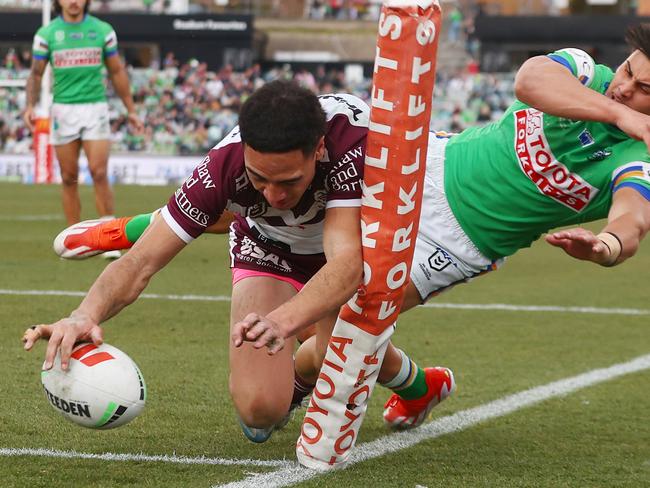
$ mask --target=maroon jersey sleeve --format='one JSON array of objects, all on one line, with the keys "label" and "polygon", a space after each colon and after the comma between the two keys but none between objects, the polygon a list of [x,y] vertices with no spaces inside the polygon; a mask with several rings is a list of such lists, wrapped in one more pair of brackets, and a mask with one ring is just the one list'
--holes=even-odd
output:
[{"label": "maroon jersey sleeve", "polygon": [[[342,97],[337,95],[336,99],[343,99],[339,106],[344,105],[328,122],[328,128],[325,139],[325,143],[330,161],[330,167],[326,178],[327,192],[327,207],[346,206],[361,206],[363,172],[366,146],[368,110],[366,105],[362,101],[350,96]],[[359,107],[353,105],[357,100]]]},{"label": "maroon jersey sleeve", "polygon": [[[243,147],[236,141],[224,145],[223,143],[210,151],[201,164],[197,166],[183,184],[171,197],[161,212],[166,222],[181,239],[188,243],[203,233],[207,227],[215,223],[219,218],[226,206],[234,190],[233,183],[243,170]],[[224,141],[232,137],[232,132]]]}]

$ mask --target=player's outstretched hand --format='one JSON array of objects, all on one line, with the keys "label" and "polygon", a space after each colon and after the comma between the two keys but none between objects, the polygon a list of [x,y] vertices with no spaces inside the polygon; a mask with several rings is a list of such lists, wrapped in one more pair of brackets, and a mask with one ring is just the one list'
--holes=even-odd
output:
[{"label": "player's outstretched hand", "polygon": [[67,370],[72,349],[76,343],[86,341],[98,345],[103,343],[103,329],[87,316],[80,314],[75,314],[51,324],[41,324],[30,327],[25,332],[22,339],[25,350],[29,351],[38,340],[49,338],[42,370],[48,370],[52,368],[57,351],[61,352],[61,366],[63,370]]},{"label": "player's outstretched hand", "polygon": [[591,261],[600,264],[605,263],[609,259],[610,253],[610,248],[592,232],[582,228],[573,228],[548,234],[545,238],[546,242],[554,246],[562,248],[569,255],[577,259]]},{"label": "player's outstretched hand", "polygon": [[241,321],[235,324],[232,331],[231,338],[232,342],[235,347],[239,347],[245,342],[252,342],[255,349],[260,349],[264,347],[268,347],[268,353],[272,355],[282,350],[284,346],[284,338],[280,329],[276,323],[264,317],[254,313],[250,313]]}]

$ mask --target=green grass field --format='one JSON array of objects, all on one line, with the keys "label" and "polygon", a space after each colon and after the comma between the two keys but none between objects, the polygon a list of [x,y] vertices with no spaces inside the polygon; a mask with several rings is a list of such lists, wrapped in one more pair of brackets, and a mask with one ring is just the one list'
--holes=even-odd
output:
[{"label": "green grass field", "polygon": [[[646,245],[634,259],[618,268],[606,269],[575,261],[541,242],[510,259],[502,270],[440,296],[435,303],[559,307],[555,309],[419,308],[403,316],[393,340],[422,365],[447,365],[455,371],[458,387],[456,395],[434,410],[431,422],[460,418],[470,409],[528,389],[645,356],[646,367],[563,395],[550,394],[548,399],[483,422],[458,423],[457,432],[430,436],[411,447],[387,449],[396,438],[382,426],[381,411],[389,392],[377,387],[357,444],[358,453],[385,453],[356,463],[344,471],[301,479],[300,486],[449,487],[650,487],[650,360],[649,297],[644,275],[650,267],[650,247]],[[227,391],[228,302],[143,298],[106,325],[105,340],[125,351],[138,363],[148,384],[148,402],[143,414],[132,423],[111,431],[89,431],[68,422],[49,406],[39,383],[44,344],[25,354],[19,338],[30,324],[54,321],[73,310],[80,297],[21,293],[27,291],[85,291],[107,263],[100,258],[77,263],[60,260],[51,252],[51,240],[64,225],[59,205],[59,187],[0,184],[0,371],[0,487],[209,487],[233,482],[234,486],[286,486],[292,479],[284,461],[293,461],[301,414],[263,445],[250,444],[240,432]],[[152,281],[148,294],[227,296],[231,288],[225,236],[206,236],[192,244]],[[173,188],[116,187],[117,213],[126,215],[148,211],[164,203]],[[139,460],[127,461],[53,457],[58,452],[164,455],[212,460],[194,464]],[[84,218],[93,218],[91,189],[83,188]],[[606,313],[572,310],[567,307],[597,307]],[[17,450],[42,449],[41,456]],[[637,314],[621,313],[622,308],[636,310]],[[275,478],[262,474],[277,471]]]}]

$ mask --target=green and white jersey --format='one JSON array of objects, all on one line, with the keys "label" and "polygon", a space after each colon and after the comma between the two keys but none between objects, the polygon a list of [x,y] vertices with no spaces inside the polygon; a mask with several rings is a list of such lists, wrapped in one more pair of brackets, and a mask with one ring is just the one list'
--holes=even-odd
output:
[{"label": "green and white jersey", "polygon": [[[472,128],[452,137],[447,146],[445,160],[445,189],[450,207],[465,232],[484,255],[492,259],[508,256],[529,245],[552,228],[583,223],[606,217],[612,201],[613,192],[622,187],[633,187],[650,200],[650,156],[644,143],[632,140],[615,126],[597,122],[569,120],[543,113],[517,100],[509,108],[500,120],[481,128]],[[548,56],[567,67],[584,85],[604,94],[614,75],[608,67],[596,64],[588,54],[576,49],[563,49]]]},{"label": "green and white jersey", "polygon": [[49,24],[40,28],[35,35],[33,46],[33,58],[49,60],[53,69],[54,86],[53,90],[54,102],[68,104],[97,102],[106,100],[103,70],[105,58],[112,56],[117,54],[117,38],[112,26],[91,15],[86,15],[80,23],[66,23],[62,17],[57,17]]}]

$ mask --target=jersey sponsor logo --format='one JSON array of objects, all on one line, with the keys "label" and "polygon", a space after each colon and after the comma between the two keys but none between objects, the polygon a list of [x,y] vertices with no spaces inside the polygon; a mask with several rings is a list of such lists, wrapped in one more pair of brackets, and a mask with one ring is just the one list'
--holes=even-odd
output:
[{"label": "jersey sponsor logo", "polygon": [[244,236],[241,242],[238,258],[243,261],[255,261],[259,266],[278,268],[286,272],[291,272],[292,268],[285,259],[281,259],[278,255],[268,252],[256,245],[256,243],[248,237]]},{"label": "jersey sponsor logo", "polygon": [[361,179],[358,171],[353,162],[363,157],[363,147],[359,146],[346,152],[344,156],[337,162],[329,178],[333,190],[356,191],[361,189]]},{"label": "jersey sponsor logo", "polygon": [[585,129],[579,134],[578,138],[580,142],[580,143],[583,147],[587,147],[595,142],[593,137],[587,129]]},{"label": "jersey sponsor logo", "polygon": [[591,161],[599,161],[603,160],[612,154],[612,149],[608,147],[603,149],[596,151],[587,157]]},{"label": "jersey sponsor logo", "polygon": [[208,163],[210,162],[210,158],[211,157],[207,156],[200,165],[196,167],[195,171],[185,180],[185,185],[188,189],[195,185],[198,182],[202,182],[205,189],[209,189],[216,188],[211,175],[208,168]]},{"label": "jersey sponsor logo", "polygon": [[182,187],[175,192],[175,201],[180,211],[193,222],[203,227],[207,227],[209,220],[208,214],[200,209],[194,206],[187,196]]},{"label": "jersey sponsor logo", "polygon": [[53,66],[56,68],[66,68],[81,67],[98,66],[102,64],[102,53],[101,48],[78,48],[55,51],[53,54]]},{"label": "jersey sponsor logo", "polygon": [[73,40],[82,40],[84,37],[84,33],[82,32],[73,32],[68,36]]},{"label": "jersey sponsor logo", "polygon": [[515,149],[521,170],[537,187],[541,193],[575,211],[579,212],[595,198],[598,190],[583,179],[580,175],[573,173],[563,164],[556,159],[551,150],[543,130],[543,113],[534,109],[530,108],[515,112]]}]

